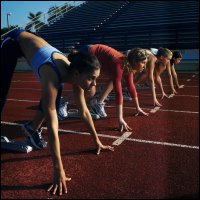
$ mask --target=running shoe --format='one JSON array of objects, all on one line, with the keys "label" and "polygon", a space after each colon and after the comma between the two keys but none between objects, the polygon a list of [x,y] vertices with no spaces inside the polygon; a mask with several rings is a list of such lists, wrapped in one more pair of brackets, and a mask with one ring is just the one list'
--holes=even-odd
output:
[{"label": "running shoe", "polygon": [[59,107],[57,115],[58,115],[58,120],[63,120],[68,117],[67,106],[69,103],[67,102],[61,102],[60,107]]},{"label": "running shoe", "polygon": [[107,115],[104,108],[105,107],[105,103],[104,102],[100,103],[98,102],[96,98],[92,99],[90,102],[90,106],[93,111],[101,117],[103,118],[107,117]]},{"label": "running shoe", "polygon": [[26,123],[22,125],[22,129],[28,136],[30,140],[30,141],[35,148],[38,149],[43,149],[47,147],[47,142],[43,139],[41,134],[42,132],[42,128],[41,128],[37,130],[33,130],[30,125],[31,122],[27,122],[29,123]]}]

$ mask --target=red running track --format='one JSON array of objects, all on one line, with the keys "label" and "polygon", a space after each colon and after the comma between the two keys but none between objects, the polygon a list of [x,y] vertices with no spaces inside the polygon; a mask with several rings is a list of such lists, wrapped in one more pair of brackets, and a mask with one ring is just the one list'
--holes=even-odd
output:
[{"label": "red running track", "polygon": [[[30,152],[29,154],[22,153],[18,153],[2,150],[1,157],[1,198],[6,199],[49,199],[53,198],[58,199],[127,199],[148,199],[187,198],[198,199],[199,195],[199,78],[199,73],[179,73],[178,76],[181,84],[185,84],[183,88],[178,90],[179,94],[169,99],[160,100],[163,105],[157,112],[151,114],[147,117],[142,116],[134,117],[136,111],[131,102],[124,101],[124,117],[127,122],[132,128],[132,134],[119,145],[114,145],[116,151],[112,152],[102,152],[99,156],[95,155],[95,147],[92,138],[87,133],[88,131],[81,120],[77,119],[70,119],[60,122],[60,131],[59,131],[63,164],[67,175],[72,178],[68,185],[68,194],[61,196],[48,194],[45,190],[51,182],[53,177],[53,170],[49,148],[43,150]],[[32,73],[15,73],[6,105],[1,117],[1,129],[2,135],[6,135],[9,139],[20,140],[24,140],[25,135],[20,128],[20,124],[32,119],[40,96],[40,85],[34,77]],[[113,130],[117,124],[115,104],[112,100],[106,103],[106,111],[108,114],[108,118],[95,121],[95,125],[102,143],[111,145],[124,134]],[[145,111],[150,112],[153,108],[151,95],[149,90],[139,90],[139,95],[140,105]],[[164,89],[166,93],[170,92],[169,81],[165,74],[163,78]],[[71,88],[66,84],[65,89],[65,95],[71,95]],[[98,83],[104,83],[106,79],[101,76]],[[47,141],[47,133],[45,130],[44,137]],[[69,100],[73,105],[73,99]]]}]

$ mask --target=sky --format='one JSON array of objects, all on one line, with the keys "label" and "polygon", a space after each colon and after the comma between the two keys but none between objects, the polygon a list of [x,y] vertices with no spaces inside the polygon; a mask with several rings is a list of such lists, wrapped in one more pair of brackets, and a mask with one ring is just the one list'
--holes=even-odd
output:
[{"label": "sky", "polygon": [[[9,15],[9,20],[10,26],[15,25],[23,26],[29,22],[29,20],[27,16],[29,15],[29,12],[31,12],[35,14],[40,11],[44,13],[46,13],[49,9],[50,7],[55,6],[60,6],[64,5],[65,2],[70,2],[68,1],[1,1],[1,28],[9,26],[7,24],[7,13],[11,13],[13,14]],[[73,1],[69,1],[72,2],[73,4]]]}]

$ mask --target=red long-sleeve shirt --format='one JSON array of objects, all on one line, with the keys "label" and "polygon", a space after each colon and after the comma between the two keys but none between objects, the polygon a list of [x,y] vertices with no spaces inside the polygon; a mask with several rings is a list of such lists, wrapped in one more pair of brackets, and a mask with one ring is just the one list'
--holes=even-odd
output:
[{"label": "red long-sleeve shirt", "polygon": [[113,84],[116,95],[116,101],[117,105],[122,105],[123,103],[122,83],[122,79],[124,76],[126,86],[128,87],[128,90],[132,98],[138,97],[137,96],[137,94],[135,86],[133,80],[133,72],[128,73],[123,75],[122,62],[125,56],[125,55],[110,47],[105,45],[100,44],[96,44],[94,45],[90,45],[89,52],[97,57],[102,67],[102,71],[108,74],[113,81]]}]

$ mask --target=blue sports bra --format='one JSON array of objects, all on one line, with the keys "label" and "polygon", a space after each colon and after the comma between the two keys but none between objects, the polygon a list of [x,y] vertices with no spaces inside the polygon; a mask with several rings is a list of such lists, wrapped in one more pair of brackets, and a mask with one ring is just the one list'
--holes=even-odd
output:
[{"label": "blue sports bra", "polygon": [[39,73],[39,71],[42,65],[46,63],[51,63],[51,65],[57,74],[60,82],[61,80],[61,76],[57,67],[52,57],[54,52],[60,53],[64,55],[64,54],[57,49],[53,47],[50,45],[46,46],[45,46],[39,49],[32,58],[31,65],[32,68],[38,79],[39,80],[41,80]]}]

